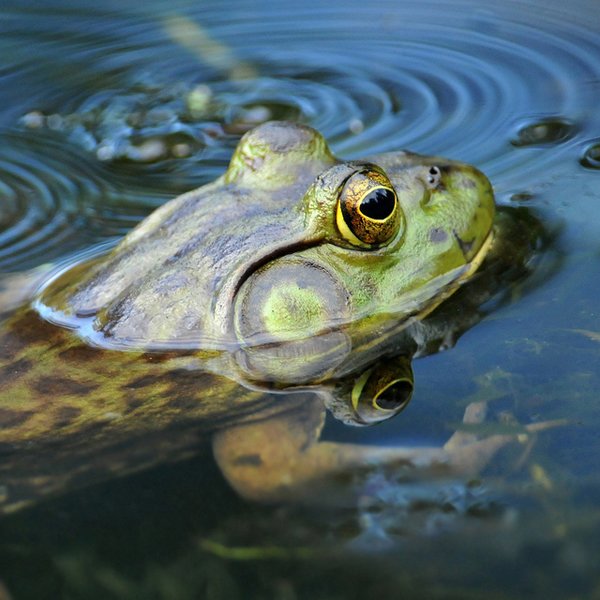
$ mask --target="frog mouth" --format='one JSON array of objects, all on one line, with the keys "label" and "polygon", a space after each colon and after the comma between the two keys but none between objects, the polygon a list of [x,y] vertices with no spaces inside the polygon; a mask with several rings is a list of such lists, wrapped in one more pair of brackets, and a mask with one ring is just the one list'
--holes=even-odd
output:
[{"label": "frog mouth", "polygon": [[[464,283],[468,282],[482,264],[493,244],[494,240],[494,232],[491,228],[488,234],[475,254],[470,260],[465,255],[466,264],[457,269],[441,289],[437,292],[435,301],[430,303],[424,308],[415,313],[418,319],[423,319],[461,287]],[[474,241],[469,243],[469,251],[472,247]]]},{"label": "frog mouth", "polygon": [[[448,273],[445,277],[446,281],[437,287],[435,295],[428,295],[425,302],[420,298],[415,298],[416,304],[420,306],[411,315],[421,318],[425,317],[467,282],[480,267],[494,242],[494,233],[491,229],[473,256],[469,256],[477,242],[476,237],[471,241],[464,241],[454,230],[453,233],[459,247],[465,259],[465,264]],[[290,239],[287,244],[275,248],[265,249],[264,253],[258,255],[239,275],[232,284],[228,291],[228,302],[219,302],[216,307],[216,312],[221,310],[226,317],[223,321],[228,323],[229,327],[233,327],[234,312],[232,309],[244,283],[266,265],[278,259],[323,244],[324,240],[322,236],[316,236],[302,239]]]},{"label": "frog mouth", "polygon": [[467,241],[460,237],[460,236],[454,228],[452,231],[453,236],[457,243],[466,260],[469,261],[469,256],[475,242],[476,238],[474,238],[470,241]]},{"label": "frog mouth", "polygon": [[460,239],[456,234],[457,242],[467,261],[458,275],[448,285],[444,292],[442,300],[446,298],[454,292],[459,287],[471,278],[480,267],[492,246],[494,241],[494,230],[491,228],[489,232],[474,255],[469,259],[468,254],[471,250],[476,240],[466,243],[467,248],[465,248],[465,242]]},{"label": "frog mouth", "polygon": [[[493,244],[494,238],[494,232],[491,228],[488,234],[475,254],[467,264],[465,272],[461,274],[457,280],[459,284],[470,278],[481,265],[486,256]],[[471,250],[475,241],[465,242],[454,231],[455,238],[467,260],[468,260],[467,255]]]}]

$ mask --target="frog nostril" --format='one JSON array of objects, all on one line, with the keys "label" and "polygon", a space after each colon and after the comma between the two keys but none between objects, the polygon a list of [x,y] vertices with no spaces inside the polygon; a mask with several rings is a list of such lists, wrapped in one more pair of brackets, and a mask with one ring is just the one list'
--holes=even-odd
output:
[{"label": "frog nostril", "polygon": [[431,166],[428,172],[427,178],[427,182],[428,186],[432,189],[438,188],[441,183],[441,178],[442,174],[440,168],[436,166]]}]

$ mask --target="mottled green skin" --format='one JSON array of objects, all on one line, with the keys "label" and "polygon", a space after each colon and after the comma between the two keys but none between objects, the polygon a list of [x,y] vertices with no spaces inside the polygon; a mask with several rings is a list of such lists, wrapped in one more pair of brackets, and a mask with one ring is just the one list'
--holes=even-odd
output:
[{"label": "mottled green skin", "polygon": [[[185,369],[186,358],[178,354],[107,351],[91,347],[67,330],[43,321],[30,309],[20,311],[3,326],[0,360],[0,417],[3,426],[0,432],[0,442],[26,442],[31,439],[52,439],[89,428],[91,432],[111,427],[111,423],[118,423],[119,432],[129,433],[146,428],[161,429],[183,412],[193,419],[204,413],[212,392],[218,391],[219,402],[223,405],[223,413],[244,408],[242,395],[229,401],[227,393],[236,388],[235,384],[209,374]],[[249,393],[248,398],[257,396]]]},{"label": "mottled green skin", "polygon": [[[319,345],[299,348],[294,344],[281,356],[285,363],[293,355],[313,355],[312,365],[330,363],[331,368],[302,367],[289,379],[294,382],[332,375],[332,368],[343,363],[356,347],[356,339],[434,307],[453,290],[452,284],[462,277],[488,236],[494,217],[493,193],[486,177],[472,167],[451,161],[398,152],[369,157],[363,161],[343,162],[333,158],[323,138],[314,130],[296,124],[275,122],[263,125],[243,136],[227,172],[213,183],[185,194],[163,206],[131,232],[110,256],[84,274],[74,270],[47,288],[41,300],[55,321],[78,328],[78,315],[95,316],[96,344],[119,348],[170,349],[227,349],[313,338],[343,324],[344,333],[320,339]],[[347,177],[367,162],[382,167],[396,190],[404,224],[387,244],[376,248],[362,248],[349,243],[338,230],[335,217],[340,189]],[[254,378],[279,379],[290,367],[279,368],[268,354],[267,359],[242,361],[247,375]],[[433,164],[441,170],[441,181],[433,188],[427,183],[428,171]]]},{"label": "mottled green skin", "polygon": [[40,497],[173,460],[178,460],[198,451],[200,440],[230,424],[251,420],[259,413],[261,419],[288,410],[303,398],[299,396],[280,402],[281,397],[253,392],[224,377],[185,368],[187,357],[172,353],[151,354],[147,353],[109,351],[90,347],[71,332],[44,321],[31,309],[23,309],[1,324],[0,348],[0,513],[17,509]]},{"label": "mottled green skin", "polygon": [[[210,431],[255,418],[262,419],[305,401],[301,394],[290,397],[256,393],[231,380],[267,380],[264,385],[315,383],[350,374],[373,362],[382,352],[410,354],[401,341],[389,341],[415,316],[429,312],[469,274],[469,267],[488,237],[494,216],[493,194],[487,178],[471,166],[399,152],[367,158],[385,171],[396,190],[404,224],[390,242],[377,248],[358,248],[345,240],[336,226],[335,211],[341,183],[365,161],[345,163],[333,158],[320,134],[309,128],[287,123],[270,123],[249,132],[239,144],[228,171],[216,181],[177,198],[157,210],[128,235],[108,257],[74,267],[47,286],[35,306],[55,323],[46,322],[32,309],[23,309],[2,324],[0,343],[0,448],[6,458],[0,465],[0,501],[13,507],[35,495],[52,492],[93,470],[121,473],[176,456],[194,446],[200,422]],[[441,181],[433,190],[426,181],[431,164],[441,168]],[[323,415],[306,420],[317,432]],[[132,450],[135,437],[146,440],[137,454]],[[74,329],[106,349],[90,347]],[[51,473],[60,456],[67,468]],[[175,437],[160,433],[175,428]],[[2,484],[9,490],[3,500]]]}]

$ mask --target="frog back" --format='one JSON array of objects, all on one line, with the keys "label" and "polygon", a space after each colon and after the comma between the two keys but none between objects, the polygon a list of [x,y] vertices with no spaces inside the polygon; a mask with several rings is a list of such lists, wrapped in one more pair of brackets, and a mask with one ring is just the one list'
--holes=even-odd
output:
[{"label": "frog back", "polygon": [[282,123],[270,123],[247,134],[238,145],[227,172],[215,181],[172,200],[156,211],[123,239],[110,255],[97,260],[93,268],[70,269],[47,287],[40,300],[43,310],[52,321],[70,327],[79,327],[78,318],[95,317],[94,329],[102,334],[108,346],[167,348],[208,347],[234,341],[227,318],[234,294],[244,274],[274,255],[291,240],[303,238],[303,216],[294,207],[317,174],[335,161],[319,133],[307,127]]}]

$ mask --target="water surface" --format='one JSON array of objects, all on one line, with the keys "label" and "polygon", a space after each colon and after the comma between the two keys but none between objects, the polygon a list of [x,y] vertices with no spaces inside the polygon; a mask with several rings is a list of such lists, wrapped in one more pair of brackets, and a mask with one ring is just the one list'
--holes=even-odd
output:
[{"label": "water surface", "polygon": [[330,439],[397,445],[444,442],[470,400],[490,400],[522,422],[567,418],[572,424],[541,434],[531,448],[512,448],[475,483],[457,482],[418,493],[375,474],[364,503],[338,510],[254,506],[237,498],[216,471],[209,453],[50,501],[1,521],[0,575],[13,597],[218,598],[346,598],[405,594],[415,598],[491,597],[593,598],[600,588],[597,572],[600,534],[600,437],[600,322],[598,312],[600,245],[600,14],[593,0],[563,6],[560,2],[346,2],[320,3],[214,2],[80,3],[22,1],[0,13],[0,270],[19,272],[81,252],[95,244],[113,241],[166,199],[220,175],[241,133],[266,117],[297,120],[320,129],[340,157],[351,158],[404,148],[474,163],[491,178],[500,204],[525,207],[544,224],[549,242],[536,259],[531,276],[450,351],[415,362],[417,390],[410,406],[401,416],[373,429],[351,429],[330,420],[324,434]]}]

